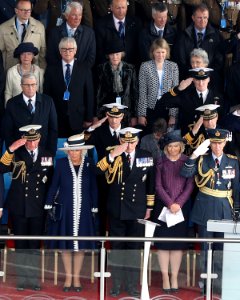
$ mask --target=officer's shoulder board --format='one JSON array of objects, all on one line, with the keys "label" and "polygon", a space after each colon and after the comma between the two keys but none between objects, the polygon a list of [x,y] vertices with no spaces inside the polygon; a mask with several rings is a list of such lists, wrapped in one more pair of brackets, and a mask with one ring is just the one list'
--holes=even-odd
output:
[{"label": "officer's shoulder board", "polygon": [[236,159],[237,161],[237,156],[229,154],[225,154],[227,155],[227,157],[234,159]]}]

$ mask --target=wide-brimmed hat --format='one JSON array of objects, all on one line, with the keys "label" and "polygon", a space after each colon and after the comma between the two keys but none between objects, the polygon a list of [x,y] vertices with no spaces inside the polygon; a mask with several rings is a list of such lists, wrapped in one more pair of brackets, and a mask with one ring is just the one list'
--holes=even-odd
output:
[{"label": "wide-brimmed hat", "polygon": [[122,141],[128,143],[136,142],[138,140],[138,136],[139,132],[143,131],[140,129],[135,128],[131,127],[127,127],[122,129],[119,132],[119,136]]},{"label": "wide-brimmed hat", "polygon": [[190,76],[198,80],[202,80],[207,79],[210,75],[212,71],[214,71],[213,69],[207,68],[194,68],[196,69],[191,69],[189,70]]},{"label": "wide-brimmed hat", "polygon": [[85,133],[80,133],[82,134],[77,134],[70,137],[67,140],[64,144],[64,147],[62,148],[58,148],[58,150],[66,151],[77,150],[88,150],[93,148],[95,146],[91,145],[85,145],[84,134]]},{"label": "wide-brimmed hat", "polygon": [[108,104],[104,104],[103,107],[104,107],[106,111],[108,116],[113,117],[120,117],[124,114],[125,110],[125,109],[129,108],[127,106],[119,104],[120,103],[110,103]]},{"label": "wide-brimmed hat", "polygon": [[31,124],[29,125],[24,126],[20,128],[19,127],[19,131],[23,132],[22,138],[27,139],[29,141],[33,141],[37,140],[41,138],[41,133],[40,135],[39,128],[40,130],[42,126],[41,125],[37,125]]},{"label": "wide-brimmed hat", "polygon": [[164,135],[163,141],[163,145],[164,147],[169,144],[171,143],[178,142],[182,142],[184,141],[181,135],[181,131],[179,130],[176,130],[169,132]]},{"label": "wide-brimmed hat", "polygon": [[218,116],[217,108],[221,106],[220,105],[214,104],[206,104],[208,105],[204,105],[197,108],[195,109],[201,112],[201,116],[202,116],[204,120],[209,120],[213,119]]},{"label": "wide-brimmed hat", "polygon": [[20,57],[21,54],[25,52],[29,52],[33,53],[34,57],[35,56],[39,53],[38,48],[35,47],[33,43],[29,42],[26,42],[19,44],[17,48],[16,47],[13,54],[14,58],[16,58]]}]

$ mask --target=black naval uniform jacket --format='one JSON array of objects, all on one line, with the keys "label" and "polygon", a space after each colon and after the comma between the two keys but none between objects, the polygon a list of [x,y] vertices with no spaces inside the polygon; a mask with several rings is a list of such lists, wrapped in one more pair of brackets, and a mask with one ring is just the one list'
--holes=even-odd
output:
[{"label": "black naval uniform jacket", "polygon": [[[118,171],[115,177],[109,188],[109,193],[107,206],[108,214],[112,217],[121,220],[137,220],[145,217],[146,209],[149,208],[153,208],[154,202],[154,188],[155,184],[154,179],[153,160],[150,153],[144,150],[136,149],[135,157],[132,168],[129,173],[129,168],[127,159],[124,153],[121,155],[123,164],[122,169],[122,181],[118,181]],[[108,157],[104,157],[101,161],[98,162],[97,167],[100,171],[105,172],[114,165],[115,160],[111,165],[108,161]]]},{"label": "black naval uniform jacket", "polygon": [[[195,87],[194,86],[190,86],[183,91],[179,91],[177,87],[175,87],[168,92],[163,95],[160,104],[164,103],[165,108],[179,107],[179,127],[182,132],[182,136],[189,132],[189,125],[191,125],[198,120],[200,116],[200,112],[196,111],[195,109],[203,105],[212,104],[216,104],[220,105],[219,112],[219,120],[224,114],[223,98],[219,92],[211,90],[210,88],[205,102],[203,104],[199,97]],[[156,116],[157,116],[160,109],[162,108],[157,104],[155,108],[155,112]]]},{"label": "black naval uniform jacket", "polygon": [[[25,147],[21,147],[13,153],[10,153],[8,149],[2,157],[0,161],[0,173],[12,172],[12,181],[6,199],[6,205],[11,215],[18,215],[27,218],[40,217],[44,217],[44,208],[45,198],[50,179],[51,179],[53,170],[53,160],[50,154],[46,151],[39,147],[37,159],[33,164],[32,158]],[[50,165],[44,165],[48,162]],[[27,170],[24,172],[24,167]]]},{"label": "black naval uniform jacket", "polygon": [[[197,174],[201,178],[199,171],[205,174],[210,170],[213,170],[213,177],[210,177],[204,186],[215,192],[230,191],[232,190],[233,205],[235,208],[239,207],[239,169],[238,160],[234,156],[223,154],[219,168],[216,169],[214,160],[211,153],[207,154],[199,157],[199,159],[203,159],[201,171],[198,164],[198,159],[191,159],[189,158],[185,163],[181,171],[181,175],[185,177],[190,177]],[[204,226],[207,226],[207,221],[210,220],[232,219],[232,208],[229,199],[226,197],[212,196],[210,192],[206,193],[202,192],[200,187],[199,191],[195,200],[191,218],[194,223]]]}]

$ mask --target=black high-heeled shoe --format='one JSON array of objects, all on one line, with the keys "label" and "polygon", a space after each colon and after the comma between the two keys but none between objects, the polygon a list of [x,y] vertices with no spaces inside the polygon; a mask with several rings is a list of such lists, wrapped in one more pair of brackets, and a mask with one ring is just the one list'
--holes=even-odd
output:
[{"label": "black high-heeled shoe", "polygon": [[70,292],[71,286],[64,286],[63,288],[63,292]]},{"label": "black high-heeled shoe", "polygon": [[171,289],[170,288],[168,289],[163,289],[165,288],[162,289],[165,294],[170,294],[171,293]]},{"label": "black high-heeled shoe", "polygon": [[82,286],[78,286],[78,287],[73,286],[73,290],[76,292],[81,292],[82,290]]},{"label": "black high-heeled shoe", "polygon": [[171,288],[171,292],[175,293],[179,292],[179,288]]}]

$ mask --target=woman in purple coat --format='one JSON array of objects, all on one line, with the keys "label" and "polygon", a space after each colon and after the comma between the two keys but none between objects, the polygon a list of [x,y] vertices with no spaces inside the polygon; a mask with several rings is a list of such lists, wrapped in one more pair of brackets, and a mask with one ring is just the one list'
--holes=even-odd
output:
[{"label": "woman in purple coat", "polygon": [[[155,206],[152,214],[153,220],[161,225],[156,228],[155,237],[187,237],[187,232],[189,209],[187,202],[193,190],[194,185],[192,177],[187,179],[181,176],[180,175],[180,171],[187,158],[183,153],[184,149],[183,139],[182,138],[179,129],[166,134],[164,138],[164,153],[165,155],[158,160],[156,166],[156,195]],[[162,275],[164,293],[178,292],[178,274],[181,263],[183,251],[188,245],[185,243],[165,242],[163,243],[156,243],[156,247],[158,250],[158,259]],[[164,207],[167,208],[167,214],[179,214],[181,210],[185,220],[173,226],[168,227],[166,222],[160,221],[158,219]],[[170,263],[171,276],[169,279],[169,265]]]},{"label": "woman in purple coat", "polygon": [[[84,145],[84,134],[80,134],[69,137],[63,148],[59,148],[67,153],[67,157],[57,160],[52,183],[48,193],[45,209],[51,209],[57,194],[57,202],[62,204],[62,217],[58,222],[50,221],[48,229],[48,235],[59,236],[95,236],[94,220],[93,213],[97,212],[97,192],[96,179],[91,167],[92,163],[90,159],[84,155],[87,149],[94,148],[90,145]],[[80,282],[80,273],[83,261],[84,255],[83,249],[90,249],[94,248],[94,242],[88,241],[83,241],[62,240],[58,241],[49,241],[49,248],[59,249],[63,249],[62,254],[62,258],[65,271],[65,282],[63,288],[63,292],[68,292],[72,285],[75,292],[80,292],[82,289]]]}]

